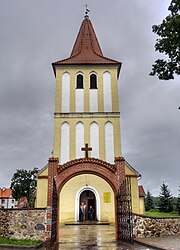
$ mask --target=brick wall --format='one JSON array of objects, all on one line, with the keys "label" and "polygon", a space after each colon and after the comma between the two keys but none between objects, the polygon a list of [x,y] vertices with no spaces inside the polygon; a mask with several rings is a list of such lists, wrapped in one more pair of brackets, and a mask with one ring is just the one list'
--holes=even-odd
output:
[{"label": "brick wall", "polygon": [[45,241],[46,239],[47,232],[46,231],[46,224],[47,210],[45,209],[0,209],[0,236],[5,236],[10,238],[23,239],[29,239],[40,240]]}]

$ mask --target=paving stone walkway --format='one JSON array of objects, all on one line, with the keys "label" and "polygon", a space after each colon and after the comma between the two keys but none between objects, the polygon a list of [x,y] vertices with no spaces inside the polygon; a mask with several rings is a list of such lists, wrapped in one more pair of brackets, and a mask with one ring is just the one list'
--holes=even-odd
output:
[{"label": "paving stone walkway", "polygon": [[[53,250],[73,250],[88,249],[97,250],[95,249],[102,250],[155,250],[156,248],[147,247],[140,245],[136,243],[133,245],[127,244],[129,243],[119,242],[115,241],[115,229],[114,225],[84,225],[80,226],[74,225],[76,226],[61,226],[60,229],[60,241],[58,245],[53,248],[51,248]],[[45,248],[42,250],[50,250],[51,249],[50,248]]]},{"label": "paving stone walkway", "polygon": [[155,245],[162,248],[162,249],[173,250],[180,250],[180,235],[178,236],[167,236],[155,238],[149,238],[139,239],[140,242],[149,243],[152,245],[154,244]]}]

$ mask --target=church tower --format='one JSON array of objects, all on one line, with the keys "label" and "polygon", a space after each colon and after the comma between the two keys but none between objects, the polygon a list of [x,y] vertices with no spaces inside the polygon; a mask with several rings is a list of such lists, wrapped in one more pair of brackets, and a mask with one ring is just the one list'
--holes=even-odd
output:
[{"label": "church tower", "polygon": [[59,222],[75,221],[79,221],[79,207],[81,203],[86,204],[86,218],[88,218],[88,211],[91,206],[94,210],[93,219],[100,221],[116,222],[117,218],[117,202],[116,198],[120,185],[125,178],[129,178],[129,182],[131,186],[132,208],[137,214],[140,210],[140,205],[138,189],[138,178],[140,175],[122,156],[121,150],[120,129],[120,119],[118,89],[118,80],[121,67],[121,62],[109,58],[104,56],[87,12],[81,25],[71,53],[69,57],[65,59],[57,61],[52,64],[56,80],[54,124],[54,137],[53,156],[49,159],[49,163],[40,171],[38,175],[36,207],[52,207],[52,191],[57,189],[58,217]]},{"label": "church tower", "polygon": [[56,79],[56,93],[55,104],[54,127],[54,146],[53,153],[54,157],[58,157],[61,164],[71,160],[85,157],[83,149],[86,143],[91,148],[91,152],[88,153],[89,157],[98,158],[113,164],[116,156],[121,156],[120,127],[120,117],[118,91],[118,79],[120,71],[121,63],[104,56],[101,49],[91,22],[86,14],[82,23],[71,53],[69,58],[52,63]]}]

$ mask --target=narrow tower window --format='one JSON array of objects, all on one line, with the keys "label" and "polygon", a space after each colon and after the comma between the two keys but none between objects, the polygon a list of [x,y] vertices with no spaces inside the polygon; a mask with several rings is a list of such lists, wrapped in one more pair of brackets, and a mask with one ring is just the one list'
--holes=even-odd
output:
[{"label": "narrow tower window", "polygon": [[107,112],[112,112],[112,101],[111,86],[111,76],[109,72],[105,72],[103,75],[103,82],[104,98],[104,111]]},{"label": "narrow tower window", "polygon": [[97,76],[95,74],[91,74],[90,77],[90,89],[97,89]]},{"label": "narrow tower window", "polygon": [[110,163],[114,163],[114,139],[113,124],[111,122],[107,122],[105,125],[105,147],[106,157],[106,161]]},{"label": "narrow tower window", "polygon": [[70,112],[70,74],[68,73],[64,73],[62,76],[62,112],[66,113]]},{"label": "narrow tower window", "polygon": [[91,157],[98,158],[99,158],[99,126],[96,122],[92,122],[90,125],[90,144],[92,148]]},{"label": "narrow tower window", "polygon": [[83,146],[84,148],[84,124],[82,122],[78,122],[76,125],[76,158],[82,158],[84,157],[84,153],[81,149]]},{"label": "narrow tower window", "polygon": [[77,76],[77,81],[76,88],[79,89],[83,89],[83,75],[79,74]]},{"label": "narrow tower window", "polygon": [[61,164],[65,163],[65,162],[69,161],[70,157],[70,127],[69,123],[65,122],[64,122],[61,127],[61,145],[60,156],[60,160]]}]

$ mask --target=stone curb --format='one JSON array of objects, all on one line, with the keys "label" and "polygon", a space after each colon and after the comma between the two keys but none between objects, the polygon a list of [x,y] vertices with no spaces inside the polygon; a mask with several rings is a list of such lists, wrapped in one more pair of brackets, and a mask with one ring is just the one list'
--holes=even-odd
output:
[{"label": "stone curb", "polygon": [[12,245],[0,244],[0,249],[5,249],[3,248],[12,249],[25,249],[26,248],[28,250],[38,249],[42,247],[43,247],[44,243],[43,241],[42,243],[40,243],[36,245],[32,245],[28,246],[24,245]]},{"label": "stone curb", "polygon": [[138,238],[134,239],[134,243],[135,242],[148,247],[153,247],[157,249],[158,250],[172,250],[174,249],[167,247],[169,248],[167,248],[163,246],[152,243],[147,242],[142,239],[136,239]]}]

